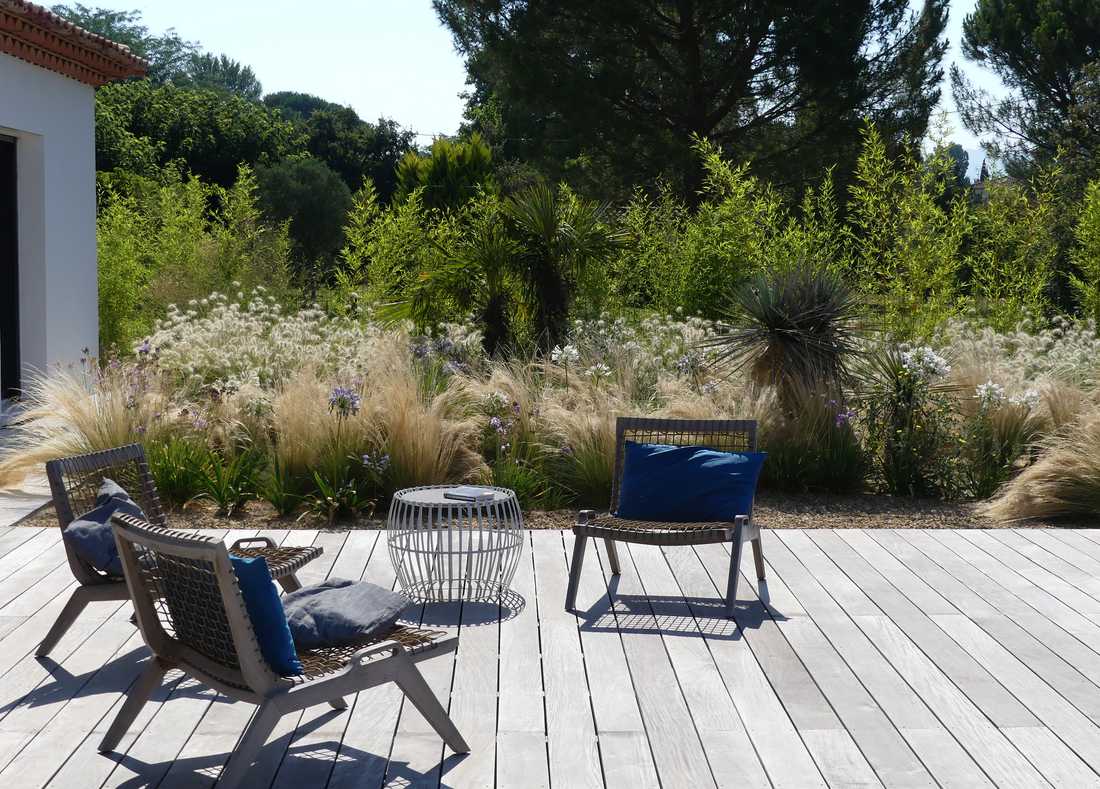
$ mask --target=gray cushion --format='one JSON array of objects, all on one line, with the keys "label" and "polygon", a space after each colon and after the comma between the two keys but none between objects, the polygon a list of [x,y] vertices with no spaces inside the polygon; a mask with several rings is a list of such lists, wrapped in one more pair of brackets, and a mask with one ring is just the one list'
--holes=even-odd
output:
[{"label": "gray cushion", "polygon": [[104,479],[97,492],[96,507],[73,521],[64,529],[63,537],[72,547],[77,556],[100,571],[119,577],[123,576],[123,569],[109,521],[112,515],[117,512],[146,519],[145,514],[123,489],[111,479]]},{"label": "gray cushion", "polygon": [[368,641],[383,635],[391,629],[410,602],[406,597],[370,583],[331,578],[323,583],[306,587],[286,595],[282,602],[296,647],[308,649],[340,646]]}]

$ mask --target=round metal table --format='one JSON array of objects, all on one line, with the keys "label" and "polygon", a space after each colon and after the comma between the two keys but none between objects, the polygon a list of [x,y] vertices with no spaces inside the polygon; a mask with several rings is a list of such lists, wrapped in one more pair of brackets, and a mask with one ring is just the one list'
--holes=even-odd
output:
[{"label": "round metal table", "polygon": [[514,492],[506,488],[478,486],[493,493],[488,501],[470,502],[447,499],[442,494],[456,485],[414,487],[400,490],[393,496],[387,523],[388,550],[400,585],[408,596],[420,602],[444,602],[460,600],[499,600],[507,591],[516,571],[522,550],[523,536],[522,515]]}]

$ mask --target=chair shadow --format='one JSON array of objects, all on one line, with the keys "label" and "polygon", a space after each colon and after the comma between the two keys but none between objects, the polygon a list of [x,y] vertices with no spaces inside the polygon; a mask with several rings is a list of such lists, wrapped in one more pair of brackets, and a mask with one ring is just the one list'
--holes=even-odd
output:
[{"label": "chair shadow", "polygon": [[[0,706],[0,715],[22,708],[33,708],[67,700],[102,694],[114,694],[125,693],[144,668],[151,655],[145,646],[140,646],[114,658],[102,666],[79,675],[74,675],[61,664],[49,657],[35,657],[36,661],[49,672],[51,678],[16,700]],[[196,687],[189,683],[180,683],[174,692],[178,695],[192,697],[200,695],[201,686]],[[164,684],[174,684],[180,675],[170,673]]]},{"label": "chair shadow", "polygon": [[743,629],[758,629],[764,621],[771,619],[785,621],[786,617],[770,606],[765,582],[760,582],[759,600],[738,600],[733,618],[727,617],[724,598],[669,595],[638,595],[617,593],[619,577],[612,577],[607,587],[612,603],[605,594],[586,611],[579,613],[581,630],[596,632],[615,632],[695,637],[724,640],[738,640]]},{"label": "chair shadow", "polygon": [[[431,769],[423,772],[414,769],[406,762],[388,761],[387,757],[365,751],[335,740],[296,745],[291,743],[346,712],[332,710],[265,744],[264,750],[272,749],[285,754],[279,770],[293,769],[292,760],[321,760],[355,772],[357,785],[380,785],[384,779],[386,786],[432,785],[465,758],[466,754],[450,754]],[[218,779],[232,752],[228,751],[223,754],[185,758],[156,763],[148,763],[127,754],[107,753],[101,755],[122,765],[135,774],[132,778],[118,785],[119,789],[133,789],[157,785],[171,768],[182,769],[208,786]],[[454,789],[443,780],[438,784],[441,789]]]},{"label": "chair shadow", "polygon": [[421,626],[433,626],[456,627],[460,624],[464,627],[498,624],[515,618],[523,612],[526,606],[526,599],[516,591],[510,589],[501,595],[500,601],[475,601],[469,600],[450,603],[428,603],[423,605],[420,621]]}]

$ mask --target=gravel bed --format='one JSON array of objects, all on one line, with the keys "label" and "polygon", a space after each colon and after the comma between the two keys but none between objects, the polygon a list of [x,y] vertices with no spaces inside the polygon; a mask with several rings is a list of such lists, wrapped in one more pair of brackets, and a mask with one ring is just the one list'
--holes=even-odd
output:
[{"label": "gravel bed", "polygon": [[[1007,523],[994,522],[977,514],[977,504],[972,502],[951,502],[872,495],[836,496],[762,494],[757,498],[755,520],[768,528],[991,528],[1021,526],[1100,527],[1100,519],[1065,522],[1024,521]],[[171,525],[183,529],[323,529],[331,527],[324,518],[313,515],[281,516],[265,502],[251,502],[244,511],[229,518],[218,516],[213,507],[203,503],[195,503],[183,510],[170,513]],[[534,529],[571,529],[576,514],[573,510],[524,512],[525,526]],[[375,529],[384,527],[384,519],[362,517],[351,521],[338,521],[332,529]],[[22,521],[19,526],[50,526],[58,523],[51,505]]]}]

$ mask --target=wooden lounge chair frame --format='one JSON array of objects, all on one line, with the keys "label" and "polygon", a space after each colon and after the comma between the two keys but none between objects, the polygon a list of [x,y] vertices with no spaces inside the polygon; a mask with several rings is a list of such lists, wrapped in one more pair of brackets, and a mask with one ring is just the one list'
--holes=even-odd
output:
[{"label": "wooden lounge chair frame", "polygon": [[329,649],[298,650],[305,674],[293,677],[279,677],[264,660],[225,546],[221,541],[160,528],[128,515],[115,515],[112,523],[139,629],[154,658],[132,687],[100,744],[100,753],[114,750],[168,670],[178,670],[236,700],[258,705],[256,712],[220,775],[218,789],[234,789],[240,785],[281,716],[326,702],[339,711],[348,707],[343,697],[386,682],[395,682],[455,753],[468,753],[468,746],[415,665],[430,656],[455,650],[458,637],[400,625],[373,642]]},{"label": "wooden lounge chair frame", "polygon": [[[94,508],[98,489],[104,478],[111,478],[124,488],[155,526],[166,527],[167,522],[142,445],[132,444],[113,449],[53,460],[46,463],[46,471],[60,528],[64,530],[76,518]],[[124,579],[101,572],[77,556],[67,541],[63,541],[69,565],[78,584],[55,622],[37,649],[37,656],[48,655],[90,602],[105,600],[125,601],[129,596]],[[264,556],[273,577],[289,592],[301,587],[295,572],[323,552],[320,546],[281,548],[267,537],[238,539],[230,549],[237,555]]]},{"label": "wooden lounge chair frame", "polygon": [[[729,522],[681,523],[627,520],[610,515],[597,514],[594,510],[580,510],[574,530],[575,539],[565,604],[566,610],[573,612],[588,538],[603,538],[612,574],[619,575],[621,570],[615,542],[655,545],[688,545],[729,542],[731,555],[726,598],[726,616],[733,617],[742,551],[745,542],[751,542],[759,582],[766,580],[760,529],[752,520],[752,513],[732,513]],[[628,417],[619,417],[616,422],[616,452],[610,504],[612,514],[618,509],[626,440],[645,443],[704,447],[722,451],[757,451],[757,423],[752,420],[692,420]]]}]

